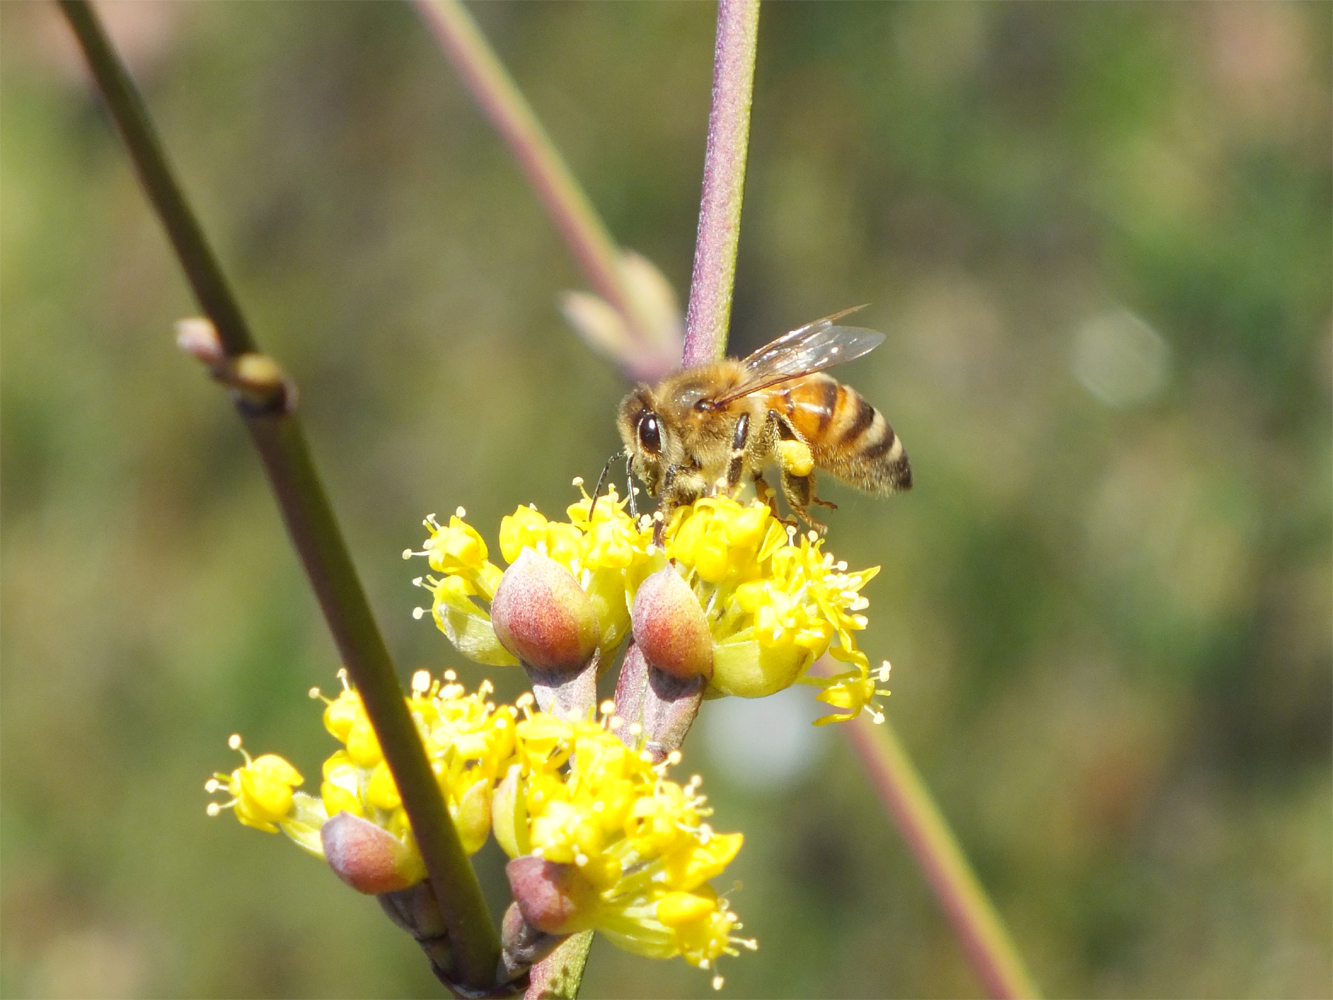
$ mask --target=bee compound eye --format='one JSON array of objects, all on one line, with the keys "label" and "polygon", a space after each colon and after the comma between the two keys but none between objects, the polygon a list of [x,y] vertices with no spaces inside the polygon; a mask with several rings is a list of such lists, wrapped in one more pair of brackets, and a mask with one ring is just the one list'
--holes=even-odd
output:
[{"label": "bee compound eye", "polygon": [[652,454],[658,454],[661,449],[661,443],[660,430],[657,416],[650,412],[643,415],[638,426],[638,436],[641,447],[646,451]]}]

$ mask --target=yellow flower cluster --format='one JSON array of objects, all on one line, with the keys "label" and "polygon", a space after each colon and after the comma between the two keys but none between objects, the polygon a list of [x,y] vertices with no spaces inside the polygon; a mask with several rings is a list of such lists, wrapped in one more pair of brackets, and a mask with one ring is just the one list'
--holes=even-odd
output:
[{"label": "yellow flower cluster", "polygon": [[[651,527],[634,524],[613,488],[595,505],[585,491],[581,499],[567,508],[568,522],[550,521],[532,506],[521,506],[500,522],[499,543],[502,556],[511,565],[524,549],[531,549],[565,567],[589,597],[600,626],[603,662],[607,662],[629,630],[629,601],[641,580],[664,562],[660,553],[651,552]],[[474,598],[492,601],[503,571],[488,559],[488,549],[476,530],[462,520],[462,508],[443,526],[432,517],[424,521],[431,534],[422,553],[405,552],[404,556],[425,555],[432,569],[443,576],[420,578],[417,582],[433,592],[432,617],[462,654],[486,665],[512,665],[518,661],[496,640],[489,614]]]},{"label": "yellow flower cluster", "polygon": [[[874,687],[888,676],[885,670],[872,671],[867,656],[857,648],[854,633],[866,627],[867,600],[859,593],[879,567],[854,572],[822,549],[823,541],[813,533],[799,535],[760,501],[743,504],[726,496],[706,497],[674,511],[662,534],[663,549],[653,544],[652,522],[646,517],[634,522],[613,488],[594,505],[586,493],[568,509],[569,522],[550,521],[530,506],[502,519],[498,542],[504,559],[512,564],[526,548],[547,556],[567,568],[592,601],[600,620],[604,663],[628,633],[635,592],[644,579],[671,560],[703,608],[713,640],[712,693],[762,698],[799,681],[824,688],[819,698],[839,710],[820,722],[852,719],[865,707],[878,719],[874,697],[888,693]],[[490,602],[503,573],[487,559],[487,548],[477,531],[463,521],[461,510],[445,527],[428,518],[431,534],[423,553],[439,576],[418,580],[433,593],[432,616],[461,652],[480,663],[496,664],[516,662],[497,640],[488,613],[475,598]],[[826,652],[852,669],[833,678],[805,676],[811,665]]]},{"label": "yellow flower cluster", "polygon": [[[493,827],[498,841],[512,858],[528,855],[570,865],[586,889],[585,902],[560,934],[593,927],[625,950],[655,958],[682,956],[695,966],[711,969],[718,957],[754,945],[733,935],[740,925],[726,903],[705,883],[720,874],[741,847],[742,834],[715,834],[704,820],[711,812],[698,789],[698,777],[683,786],[665,777],[678,755],[655,767],[646,754],[629,748],[615,734],[621,723],[604,704],[601,721],[570,722],[532,709],[532,694],[524,694],[515,706],[489,703],[490,684],[469,695],[448,671],[443,684],[422,672],[415,675],[408,703],[443,795],[469,855],[480,849]],[[211,816],[231,807],[240,823],[270,832],[282,831],[308,852],[324,858],[320,829],[328,819],[347,812],[392,835],[406,850],[395,864],[402,883],[410,885],[426,876],[397,790],[356,690],[344,688],[336,699],[326,700],[323,724],[343,745],[325,761],[319,798],[294,791],[304,780],[289,762],[271,753],[252,759],[234,735],[230,745],[243,754],[246,764],[229,774],[218,773],[205,785],[210,794],[225,790],[232,798],[207,806]]]},{"label": "yellow flower cluster", "polygon": [[[210,816],[232,807],[241,823],[273,833],[280,829],[308,852],[324,858],[319,829],[327,819],[342,812],[364,819],[394,836],[407,848],[408,871],[402,873],[410,885],[426,874],[400,797],[358,693],[347,685],[342,671],[344,687],[336,699],[327,700],[323,716],[324,726],[343,746],[324,761],[319,797],[292,791],[304,781],[294,767],[276,754],[251,760],[234,735],[231,744],[245,756],[245,765],[228,775],[216,774],[206,787],[212,793],[226,788],[232,800],[208,805]],[[489,835],[492,792],[503,765],[513,754],[516,713],[513,707],[485,701],[491,689],[488,683],[469,696],[448,671],[443,685],[421,670],[413,677],[413,693],[407,700],[443,796],[468,855],[480,849]]]},{"label": "yellow flower cluster", "polygon": [[679,752],[655,766],[648,754],[630,749],[614,732],[621,724],[610,701],[603,705],[601,722],[564,720],[531,710],[530,694],[518,700],[525,717],[517,726],[518,754],[496,796],[495,829],[497,840],[511,857],[531,855],[575,867],[587,891],[561,932],[595,928],[621,949],[656,959],[680,955],[697,967],[710,969],[722,954],[737,954],[736,945],[753,948],[755,943],[734,936],[741,924],[707,882],[720,874],[741,848],[742,834],[716,834],[703,819],[711,814],[696,777],[684,786],[665,777],[669,766],[679,762]]},{"label": "yellow flower cluster", "polygon": [[[756,501],[745,506],[728,497],[709,497],[677,510],[665,534],[666,551],[705,609],[714,640],[714,689],[720,693],[760,698],[792,685],[825,652],[852,663],[867,661],[856,646],[853,634],[868,624],[862,612],[869,602],[858,592],[878,571],[878,566],[854,573],[822,550],[822,540],[812,532],[798,537],[795,530],[776,519],[767,505]],[[823,685],[823,679],[811,677],[810,682]]]}]

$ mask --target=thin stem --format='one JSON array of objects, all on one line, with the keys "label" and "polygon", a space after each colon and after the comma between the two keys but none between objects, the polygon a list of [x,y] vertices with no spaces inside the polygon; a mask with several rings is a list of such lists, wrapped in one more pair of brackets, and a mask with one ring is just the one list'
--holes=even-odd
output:
[{"label": "thin stem", "polygon": [[847,735],[950,920],[974,968],[991,996],[997,998],[1034,998],[1040,995],[1003,923],[889,721],[876,725],[864,714],[846,726]]},{"label": "thin stem", "polygon": [[702,199],[686,324],[684,363],[687,367],[723,357],[728,335],[747,156],[759,16],[759,0],[719,0],[714,77],[705,160]]},{"label": "thin stem", "polygon": [[417,7],[470,92],[507,143],[593,288],[624,317],[645,344],[650,338],[648,322],[638,312],[634,294],[626,287],[620,264],[621,252],[591,203],[515,83],[460,0],[415,0]]},{"label": "thin stem", "polygon": [[474,872],[443,801],[388,653],[313,463],[299,420],[292,413],[279,419],[245,416],[246,425],[262,458],[289,531],[318,598],[340,654],[355,683],[401,797],[447,925],[457,964],[456,974],[469,985],[482,988],[492,984],[499,955],[499,941]]},{"label": "thin stem", "polygon": [[[404,804],[450,933],[459,977],[470,986],[485,988],[493,983],[500,943],[474,874],[440,794],[390,659],[313,463],[299,421],[288,406],[257,408],[238,395],[238,408],[262,458],[284,518],[343,659],[356,684]],[[227,355],[249,354],[257,350],[237,303],[181,191],[137,89],[110,44],[86,0],[61,0],[61,6],[76,34],[151,201],[165,225],[182,266]],[[290,401],[291,395],[279,392],[276,399]]]}]

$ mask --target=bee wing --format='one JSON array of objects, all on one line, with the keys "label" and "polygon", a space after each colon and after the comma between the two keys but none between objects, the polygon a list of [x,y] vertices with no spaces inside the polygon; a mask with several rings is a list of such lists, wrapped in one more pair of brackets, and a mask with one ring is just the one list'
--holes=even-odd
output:
[{"label": "bee wing", "polygon": [[742,360],[747,377],[718,402],[723,403],[758,391],[778,383],[807,375],[854,359],[867,353],[884,341],[884,334],[865,328],[834,325],[833,321],[855,310],[848,309],[786,333]]}]

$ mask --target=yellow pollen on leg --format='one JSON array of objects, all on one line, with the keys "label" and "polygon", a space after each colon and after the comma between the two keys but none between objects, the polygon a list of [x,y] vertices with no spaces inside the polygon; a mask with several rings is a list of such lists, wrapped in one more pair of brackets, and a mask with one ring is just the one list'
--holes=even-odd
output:
[{"label": "yellow pollen on leg", "polygon": [[793,475],[801,477],[810,475],[814,468],[813,456],[808,445],[801,441],[795,440],[785,440],[779,443],[780,460],[784,470]]}]

